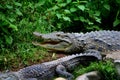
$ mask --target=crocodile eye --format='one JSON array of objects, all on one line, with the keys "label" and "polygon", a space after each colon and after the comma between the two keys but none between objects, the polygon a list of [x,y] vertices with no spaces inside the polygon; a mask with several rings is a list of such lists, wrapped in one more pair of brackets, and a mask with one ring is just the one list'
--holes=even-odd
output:
[{"label": "crocodile eye", "polygon": [[68,35],[65,34],[65,35],[60,36],[63,38],[68,38]]},{"label": "crocodile eye", "polygon": [[83,38],[82,40],[80,40],[78,41],[84,42]]},{"label": "crocodile eye", "polygon": [[62,35],[58,34],[56,34],[57,37],[58,35],[58,37]]}]

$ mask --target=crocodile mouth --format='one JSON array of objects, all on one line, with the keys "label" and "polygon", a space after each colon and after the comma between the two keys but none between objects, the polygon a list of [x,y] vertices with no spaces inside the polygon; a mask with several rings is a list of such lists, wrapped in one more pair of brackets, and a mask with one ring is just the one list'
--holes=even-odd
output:
[{"label": "crocodile mouth", "polygon": [[50,50],[51,51],[57,51],[64,52],[70,48],[71,46],[72,45],[67,42],[61,41],[54,41],[46,40],[48,41],[45,40],[41,42],[36,42],[36,41],[31,43],[35,44],[34,45],[43,47]]},{"label": "crocodile mouth", "polygon": [[60,37],[55,34],[55,35],[50,34],[46,35],[48,34],[43,34],[36,32],[33,33],[33,34],[36,38],[35,37],[35,42],[32,42],[34,45],[43,47],[51,51],[60,51],[64,52],[68,50],[71,46],[72,45],[71,41],[68,41],[70,40],[62,37]]}]

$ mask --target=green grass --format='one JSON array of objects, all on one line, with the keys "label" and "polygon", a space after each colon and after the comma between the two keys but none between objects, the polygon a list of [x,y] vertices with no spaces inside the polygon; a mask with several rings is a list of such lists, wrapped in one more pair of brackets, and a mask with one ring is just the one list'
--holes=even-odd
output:
[{"label": "green grass", "polygon": [[93,62],[88,66],[81,66],[76,69],[73,73],[75,76],[76,77],[80,76],[82,74],[92,71],[98,71],[102,74],[102,78],[104,78],[101,80],[119,80],[117,77],[117,73],[115,68],[112,62],[110,61],[105,62],[99,61],[101,62]]},{"label": "green grass", "polygon": [[10,70],[19,70],[21,68],[31,65],[40,63],[44,61],[45,60],[47,60],[48,56],[49,58],[51,54],[49,53],[44,49],[39,47],[31,46],[30,45],[32,44],[28,44],[22,43],[23,44],[19,44],[18,48],[21,48],[14,51],[16,52],[12,51],[9,50],[4,52],[8,52],[6,53],[1,53],[0,58],[0,70],[2,70],[2,71],[7,69]]}]

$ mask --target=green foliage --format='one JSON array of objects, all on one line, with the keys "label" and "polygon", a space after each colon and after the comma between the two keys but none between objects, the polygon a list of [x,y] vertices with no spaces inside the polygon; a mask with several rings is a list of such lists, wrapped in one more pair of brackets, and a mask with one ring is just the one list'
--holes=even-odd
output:
[{"label": "green foliage", "polygon": [[86,1],[76,1],[68,0],[64,1],[60,0],[62,1],[57,1],[55,5],[52,7],[46,10],[48,11],[44,12],[48,14],[45,15],[45,19],[49,20],[49,19],[53,18],[53,21],[51,23],[52,25],[57,27],[58,29],[56,30],[59,30],[60,28],[60,30],[70,26],[77,26],[73,23],[77,22],[81,23],[81,27],[86,27],[84,28],[88,29],[88,27],[92,27],[93,29],[93,27],[97,29],[100,29],[94,24],[99,24],[101,23],[100,12],[100,11],[93,9],[94,8],[89,6],[93,5],[92,2]]},{"label": "green foliage", "polygon": [[[78,26],[80,32],[81,31],[89,31],[94,30],[107,29],[111,29],[115,28],[114,29],[118,27],[119,24],[120,26],[120,18],[119,20],[120,12],[119,14],[120,6],[119,1],[117,1],[117,0],[113,2],[113,0],[109,1],[110,0],[101,0],[103,1],[99,0],[95,1],[91,0],[87,1],[89,0],[73,0],[75,1],[69,0],[57,0],[55,4],[51,7],[47,9],[44,13],[46,14],[42,16],[44,17],[44,19],[48,21],[50,25],[52,25],[54,29],[52,30],[64,30],[69,29],[70,26],[70,29],[75,27],[76,29]],[[117,10],[113,10],[114,7]],[[112,5],[114,2],[115,6]],[[106,19],[108,20],[107,22],[105,21]],[[71,29],[70,31],[72,31]],[[113,16],[115,17],[112,17]]]},{"label": "green foliage", "polygon": [[[39,51],[37,48],[34,49],[35,46],[32,45],[33,35],[31,34],[35,31],[41,31],[43,33],[52,31],[51,30],[51,28],[46,26],[48,26],[48,23],[46,21],[45,22],[41,16],[45,6],[41,7],[43,4],[37,4],[42,2],[34,1],[22,1],[10,0],[4,1],[6,0],[1,0],[0,3],[0,11],[1,9],[0,16],[0,33],[1,31],[0,37],[1,35],[0,42],[0,69],[4,69],[11,68],[11,66],[15,66],[14,64],[19,67],[19,65],[18,63],[26,65],[28,62],[30,65],[29,61],[31,62],[35,61],[44,57],[45,56],[43,56],[45,52],[40,55],[36,57],[35,55],[37,55],[36,50]],[[50,4],[48,3],[47,3],[45,4]],[[47,30],[48,29],[50,30]]]},{"label": "green foliage", "polygon": [[0,26],[1,30],[0,28],[1,35],[0,33],[1,38],[0,39],[0,45],[1,43],[0,47],[3,51],[5,47],[6,48],[9,48],[12,44],[14,41],[13,37],[15,32],[19,31],[18,30],[18,29],[17,25],[13,24],[16,22],[17,18],[18,17],[22,15],[21,13],[20,15],[19,7],[21,6],[20,3],[14,2],[13,3],[9,1],[6,1],[2,0],[1,2],[0,0],[1,5],[0,3],[0,11],[1,9],[0,16],[1,14],[0,21]]},{"label": "green foliage", "polygon": [[113,63],[110,61],[106,61],[108,62],[93,62],[87,67],[83,66],[81,67],[83,68],[79,67],[74,71],[74,75],[77,77],[87,72],[94,71],[99,71],[101,74],[103,79],[101,80],[120,80],[116,77],[117,73]]},{"label": "green foliage", "polygon": [[[1,17],[0,18],[0,28],[1,28],[0,32],[3,32],[0,35],[1,36],[0,41],[1,46],[0,46],[2,49],[11,47],[11,45],[13,45],[19,42],[20,40],[25,41],[25,40],[29,41],[29,40],[31,41],[32,32],[36,30],[39,31],[44,32],[48,32],[51,31],[50,27],[46,27],[48,26],[48,23],[42,20],[44,19],[41,18],[42,14],[42,9],[44,12],[45,8],[45,6],[48,6],[46,5],[42,6],[44,7],[40,7],[45,3],[43,1],[42,3],[40,2],[35,1],[37,2],[30,1],[30,2],[23,1],[19,2],[21,1],[10,0],[6,1],[2,0],[3,1],[0,1],[1,4],[0,5],[1,12],[0,13]],[[25,35],[26,35],[26,38],[25,36],[23,40],[23,36]],[[46,3],[44,4],[48,4],[50,3]],[[50,29],[48,30],[46,31],[46,29]],[[42,4],[39,4],[40,3]]]}]

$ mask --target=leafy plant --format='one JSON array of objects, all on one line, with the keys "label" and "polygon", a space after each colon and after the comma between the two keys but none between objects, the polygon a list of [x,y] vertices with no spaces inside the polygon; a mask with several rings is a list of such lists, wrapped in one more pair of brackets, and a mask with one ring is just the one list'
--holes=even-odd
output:
[{"label": "leafy plant", "polygon": [[[46,14],[42,17],[47,21],[48,21],[50,26],[52,25],[53,26],[53,30],[64,30],[69,29],[70,26],[70,30],[72,28],[71,32],[74,28],[79,28],[79,32],[82,31],[89,31],[94,30],[107,29],[109,29],[105,27],[111,26],[108,28],[111,29],[110,27],[117,27],[120,23],[119,24],[119,19],[118,19],[120,14],[119,13],[120,7],[117,5],[119,5],[119,1],[115,0],[117,1],[101,0],[103,1],[99,0],[95,1],[91,0],[90,1],[86,0],[73,0],[75,1],[69,0],[57,0],[55,4],[51,7],[49,8],[44,12]],[[104,19],[108,19],[108,22],[105,22]],[[113,7],[112,4],[114,1],[115,6]],[[113,8],[115,7],[116,9],[114,12]],[[109,17],[110,16],[112,15],[115,17],[110,17],[110,20]],[[107,23],[110,22],[112,23]],[[116,16],[116,20],[115,18]]]},{"label": "leafy plant", "polygon": [[[42,5],[43,4],[39,5],[38,2],[39,1],[25,1],[7,0],[8,1],[1,0],[0,3],[0,10],[1,8],[0,17],[0,33],[1,31],[0,37],[1,35],[0,42],[0,58],[1,56],[0,63],[0,69],[4,69],[13,68],[10,66],[15,66],[19,67],[19,65],[21,66],[30,64],[29,61],[31,62],[34,61],[38,60],[39,57],[39,60],[41,56],[44,57],[43,54],[38,56],[37,58],[34,56],[37,54],[33,52],[39,49],[35,48],[34,50],[34,46],[32,44],[32,39],[33,39],[32,35],[33,31],[40,31],[45,33],[45,32],[49,32],[49,30],[47,31],[45,30],[48,29],[48,28],[45,21],[40,17],[42,13],[41,10],[43,10],[45,9],[41,7]],[[14,56],[14,58],[12,57],[10,56]],[[21,64],[23,65],[20,65]]]},{"label": "leafy plant", "polygon": [[[1,10],[0,15],[1,13],[0,22],[0,29],[1,27],[0,32],[1,32],[0,37],[1,35],[0,44],[1,44],[0,48],[2,49],[8,47],[9,44],[10,46],[13,42],[13,33],[17,31],[18,31],[18,29],[16,25],[14,23],[17,16],[15,16],[13,15],[14,16],[9,15],[9,13],[10,11],[12,15],[14,12],[13,9],[14,9],[13,6],[15,5],[8,4],[8,1],[1,1],[2,4],[0,4],[0,8]],[[18,11],[18,9],[16,10],[18,12],[16,14],[18,14],[19,9]],[[17,6],[19,6],[18,4]]]}]

